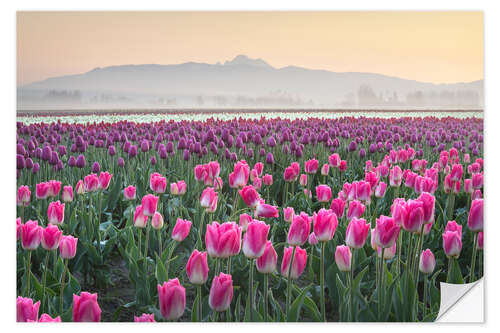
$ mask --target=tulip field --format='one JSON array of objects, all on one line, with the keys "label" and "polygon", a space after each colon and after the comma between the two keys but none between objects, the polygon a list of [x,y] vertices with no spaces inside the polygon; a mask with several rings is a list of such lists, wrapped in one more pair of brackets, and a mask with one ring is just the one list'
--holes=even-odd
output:
[{"label": "tulip field", "polygon": [[440,282],[460,284],[473,282],[483,277],[483,118],[481,112],[437,112],[428,113],[310,113],[192,114],[18,116],[16,125],[17,201],[17,322],[83,321],[168,322],[178,321],[207,322],[434,322],[440,307]]}]

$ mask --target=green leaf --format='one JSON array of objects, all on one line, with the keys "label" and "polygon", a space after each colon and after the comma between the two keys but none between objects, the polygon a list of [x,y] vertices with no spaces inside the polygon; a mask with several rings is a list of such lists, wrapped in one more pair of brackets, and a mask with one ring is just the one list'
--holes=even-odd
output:
[{"label": "green leaf", "polygon": [[306,292],[310,289],[312,285],[307,286],[309,287],[304,288],[297,298],[294,301],[291,305],[289,310],[289,314],[287,320],[289,322],[295,322],[299,320],[300,314],[301,309],[304,302],[304,298],[306,294]]},{"label": "green leaf", "polygon": [[452,260],[451,268],[448,274],[446,283],[457,284],[463,284],[464,282],[459,264],[458,265],[458,260],[454,259],[450,259],[448,260]]},{"label": "green leaf", "polygon": [[168,281],[168,278],[166,268],[161,259],[157,254],[156,256],[156,265],[155,276],[158,283],[159,284],[163,284],[163,282]]},{"label": "green leaf", "polygon": [[197,294],[193,303],[191,311],[191,321],[194,322],[198,322],[200,317],[200,314],[198,314],[198,305],[201,300],[199,299],[199,295]]}]

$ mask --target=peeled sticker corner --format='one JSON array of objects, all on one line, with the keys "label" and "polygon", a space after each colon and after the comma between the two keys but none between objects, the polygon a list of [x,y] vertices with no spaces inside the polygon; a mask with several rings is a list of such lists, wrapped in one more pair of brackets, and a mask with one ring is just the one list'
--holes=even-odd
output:
[{"label": "peeled sticker corner", "polygon": [[435,321],[437,322],[462,323],[480,323],[484,322],[484,279],[482,278],[476,282],[465,284],[452,284],[440,282],[441,292],[440,309]]}]

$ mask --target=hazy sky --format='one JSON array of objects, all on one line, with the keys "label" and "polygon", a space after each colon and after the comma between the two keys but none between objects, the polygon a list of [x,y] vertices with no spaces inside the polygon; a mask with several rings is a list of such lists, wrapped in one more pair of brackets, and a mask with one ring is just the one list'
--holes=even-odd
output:
[{"label": "hazy sky", "polygon": [[378,73],[421,81],[439,83],[465,82],[483,78],[483,12],[408,12],[17,12],[17,80],[19,85],[59,75],[83,73],[97,67],[126,64],[173,64],[191,61],[211,63],[228,61],[239,54],[245,54],[252,58],[262,58],[274,67],[291,65],[342,72],[350,71]]}]

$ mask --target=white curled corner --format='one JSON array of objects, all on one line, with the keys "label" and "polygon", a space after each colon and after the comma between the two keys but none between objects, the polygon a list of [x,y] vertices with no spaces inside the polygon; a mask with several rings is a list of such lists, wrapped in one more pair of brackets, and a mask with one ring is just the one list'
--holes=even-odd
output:
[{"label": "white curled corner", "polygon": [[440,282],[441,290],[440,310],[435,321],[438,322],[446,322],[455,323],[460,322],[479,323],[484,322],[484,279],[482,278],[474,283],[462,284],[451,284]]}]

